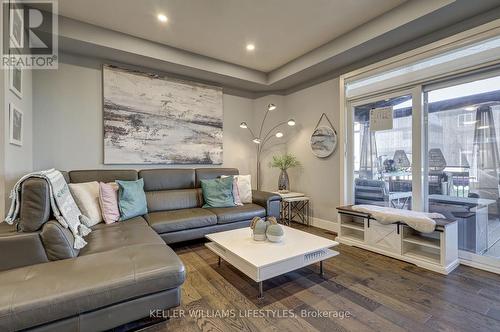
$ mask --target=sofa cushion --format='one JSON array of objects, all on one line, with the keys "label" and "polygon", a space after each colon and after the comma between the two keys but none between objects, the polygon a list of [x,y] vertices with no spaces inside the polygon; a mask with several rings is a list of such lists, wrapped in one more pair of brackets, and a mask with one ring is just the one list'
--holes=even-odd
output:
[{"label": "sofa cushion", "polygon": [[131,246],[76,258],[56,261],[0,272],[0,331],[8,331],[19,330],[74,316],[140,297],[179,287],[185,281],[185,269],[177,255],[163,243]]},{"label": "sofa cushion", "polygon": [[206,209],[198,208],[193,208],[191,209],[187,209],[168,211],[150,213],[145,216],[150,226],[159,234],[178,231],[195,228],[203,227],[217,224],[217,219],[216,215]]},{"label": "sofa cushion", "polygon": [[138,179],[138,172],[135,170],[125,170],[103,169],[98,170],[76,170],[68,172],[71,183],[76,183],[89,182],[94,181],[107,183],[117,181],[115,180],[133,181]]},{"label": "sofa cushion", "polygon": [[48,259],[39,232],[31,232],[29,233],[17,232],[16,225],[10,225],[6,223],[0,223],[0,271],[31,265],[48,262]]},{"label": "sofa cushion", "polygon": [[58,221],[52,220],[44,225],[40,234],[47,256],[49,260],[57,260],[77,257],[80,250],[74,248],[74,237],[69,228],[64,228]]},{"label": "sofa cushion", "polygon": [[266,210],[262,207],[258,205],[254,204],[245,204],[242,206],[231,207],[225,208],[206,208],[217,216],[217,224],[223,224],[233,222],[246,220],[250,220],[255,217],[266,217]]},{"label": "sofa cushion", "polygon": [[201,207],[201,189],[182,189],[180,190],[170,190],[152,191],[146,192],[146,196],[148,209],[149,212],[165,211]]},{"label": "sofa cushion", "polygon": [[104,228],[109,229],[113,227],[126,227],[123,225],[126,225],[130,227],[134,224],[144,226],[148,226],[148,224],[145,219],[141,216],[140,216],[129,219],[125,222],[116,222],[111,224],[107,224],[103,223],[95,225],[96,226],[91,227],[92,231],[98,230]]},{"label": "sofa cushion", "polygon": [[24,232],[33,232],[38,230],[50,219],[51,209],[50,205],[49,186],[45,179],[37,178],[28,178],[22,183],[21,187],[19,219],[19,229]]},{"label": "sofa cushion", "polygon": [[238,175],[239,173],[238,169],[234,168],[199,168],[195,169],[196,180],[195,187],[200,189],[201,185],[201,180],[210,179],[214,179],[219,178],[223,175]]},{"label": "sofa cushion", "polygon": [[153,229],[151,229],[142,217],[138,217],[122,222],[117,222],[109,225],[103,224],[98,224],[103,226],[94,228],[88,236],[84,237],[88,244],[84,248],[80,250],[80,256],[92,254],[135,245],[156,244],[163,244],[163,241]]},{"label": "sofa cushion", "polygon": [[139,173],[139,177],[144,179],[144,187],[145,191],[171,190],[186,189],[194,189],[195,181],[195,173],[193,169],[152,169],[150,170],[141,170]]}]

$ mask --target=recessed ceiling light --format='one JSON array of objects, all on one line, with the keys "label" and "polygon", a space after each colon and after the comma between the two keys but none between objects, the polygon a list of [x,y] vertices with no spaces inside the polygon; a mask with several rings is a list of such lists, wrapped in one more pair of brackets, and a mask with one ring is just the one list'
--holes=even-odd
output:
[{"label": "recessed ceiling light", "polygon": [[160,22],[164,23],[168,21],[168,19],[166,15],[162,14],[158,14],[157,17]]},{"label": "recessed ceiling light", "polygon": [[255,50],[255,45],[250,43],[251,44],[247,44],[246,47],[247,51],[251,51]]}]

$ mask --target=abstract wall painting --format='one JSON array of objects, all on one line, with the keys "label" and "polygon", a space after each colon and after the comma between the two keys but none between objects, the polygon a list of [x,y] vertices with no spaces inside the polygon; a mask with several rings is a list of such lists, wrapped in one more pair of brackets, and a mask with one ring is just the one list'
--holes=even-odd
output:
[{"label": "abstract wall painting", "polygon": [[223,105],[221,88],[112,66],[106,64],[103,68],[104,164],[223,164]]}]

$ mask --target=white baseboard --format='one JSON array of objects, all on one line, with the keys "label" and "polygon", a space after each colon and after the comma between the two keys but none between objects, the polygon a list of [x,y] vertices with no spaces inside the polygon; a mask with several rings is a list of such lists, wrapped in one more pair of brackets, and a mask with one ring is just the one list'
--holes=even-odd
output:
[{"label": "white baseboard", "polygon": [[464,259],[460,259],[460,264],[464,265],[483,270],[489,272],[500,274],[500,268],[487,264],[485,264],[481,262],[477,262]]},{"label": "white baseboard", "polygon": [[327,230],[338,233],[339,227],[339,226],[338,222],[312,217],[311,218],[311,225],[315,227]]}]

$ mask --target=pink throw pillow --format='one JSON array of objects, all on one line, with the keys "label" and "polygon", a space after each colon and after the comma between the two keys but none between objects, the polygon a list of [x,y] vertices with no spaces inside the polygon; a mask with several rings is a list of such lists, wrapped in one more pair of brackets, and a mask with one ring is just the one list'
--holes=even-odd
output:
[{"label": "pink throw pillow", "polygon": [[233,187],[232,185],[233,191],[233,196],[234,204],[237,206],[243,206],[243,204],[241,201],[240,195],[238,187],[238,180],[235,176],[233,179]]},{"label": "pink throw pillow", "polygon": [[99,184],[99,201],[101,208],[103,219],[106,224],[110,224],[115,222],[119,220],[120,214],[118,204],[118,186],[114,183],[108,184],[101,182]]}]

